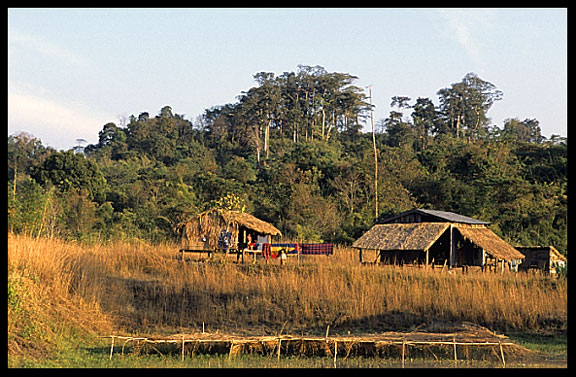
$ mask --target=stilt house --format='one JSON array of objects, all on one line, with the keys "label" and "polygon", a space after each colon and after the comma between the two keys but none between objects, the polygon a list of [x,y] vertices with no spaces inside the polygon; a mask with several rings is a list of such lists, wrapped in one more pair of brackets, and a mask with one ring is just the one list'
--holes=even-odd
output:
[{"label": "stilt house", "polygon": [[414,209],[386,219],[375,225],[353,243],[353,247],[359,249],[360,262],[377,262],[397,264],[414,264],[437,265],[452,267],[460,267],[477,266],[504,269],[506,263],[511,270],[516,270],[524,255],[499,237],[486,226],[490,223],[453,213],[441,211],[420,209]]}]

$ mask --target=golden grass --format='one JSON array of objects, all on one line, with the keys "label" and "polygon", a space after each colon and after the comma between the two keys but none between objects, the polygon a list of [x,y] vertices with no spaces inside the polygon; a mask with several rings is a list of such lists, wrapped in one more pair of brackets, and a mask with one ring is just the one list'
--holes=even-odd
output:
[{"label": "golden grass", "polygon": [[[111,317],[102,312],[98,295],[89,295],[85,287],[93,284],[77,265],[85,250],[77,244],[55,240],[26,238],[8,234],[8,343],[9,353],[19,352],[23,348],[41,353],[46,349],[60,346],[59,340],[74,333],[95,333],[99,331],[110,331],[112,327]],[[83,292],[77,292],[73,286],[83,286]]]},{"label": "golden grass", "polygon": [[34,239],[8,234],[9,283],[17,290],[20,303],[9,306],[9,336],[24,338],[27,317],[49,318],[37,325],[46,327],[45,333],[53,333],[68,326],[75,326],[89,332],[107,335],[111,333],[169,333],[200,330],[204,322],[207,331],[223,331],[248,334],[272,334],[284,327],[284,333],[322,333],[330,324],[332,331],[371,332],[409,330],[425,323],[431,328],[466,321],[498,330],[532,330],[548,328],[567,328],[567,280],[529,274],[451,273],[446,271],[359,264],[355,250],[336,246],[334,256],[305,256],[298,265],[295,258],[289,258],[287,265],[280,266],[277,259],[266,264],[260,259],[254,265],[249,257],[245,264],[235,264],[235,256],[226,261],[200,262],[193,257],[182,263],[175,244],[151,245],[140,242],[117,242],[106,245],[85,246],[57,240]]}]

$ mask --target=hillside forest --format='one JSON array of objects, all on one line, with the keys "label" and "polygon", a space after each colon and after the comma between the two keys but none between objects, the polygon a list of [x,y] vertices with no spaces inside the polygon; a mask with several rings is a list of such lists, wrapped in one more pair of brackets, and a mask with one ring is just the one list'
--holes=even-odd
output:
[{"label": "hillside forest", "polygon": [[[8,136],[8,232],[35,237],[50,237],[87,242],[140,239],[151,243],[177,239],[174,229],[178,223],[217,205],[244,210],[279,227],[286,240],[350,244],[378,220],[415,207],[449,211],[491,222],[490,228],[513,245],[552,245],[567,255],[567,138],[553,135],[548,139],[541,135],[538,119],[519,119],[512,114],[502,125],[491,124],[487,111],[505,95],[493,84],[472,73],[436,92],[437,98],[392,96],[388,118],[373,120],[371,93],[355,85],[357,77],[347,73],[328,72],[320,66],[298,65],[296,72],[254,74],[254,86],[237,96],[236,102],[211,107],[195,120],[188,120],[165,105],[155,116],[145,112],[102,126],[97,143],[59,151],[43,145],[40,139],[24,132]],[[361,131],[366,123],[374,132]]]}]

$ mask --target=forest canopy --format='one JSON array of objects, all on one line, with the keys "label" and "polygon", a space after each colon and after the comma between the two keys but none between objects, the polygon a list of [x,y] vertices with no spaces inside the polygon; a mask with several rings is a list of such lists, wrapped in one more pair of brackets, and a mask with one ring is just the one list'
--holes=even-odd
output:
[{"label": "forest canopy", "polygon": [[378,217],[383,218],[415,207],[451,211],[490,222],[493,230],[514,245],[552,245],[566,254],[567,236],[567,139],[553,134],[549,139],[542,136],[538,120],[511,117],[499,126],[492,124],[487,114],[491,107],[505,96],[496,86],[473,73],[437,91],[438,99],[392,96],[389,117],[375,121],[375,133],[361,131],[371,116],[370,99],[365,90],[355,85],[357,77],[347,73],[327,72],[323,67],[299,65],[296,72],[256,72],[253,87],[237,96],[237,102],[212,106],[193,122],[176,113],[167,105],[152,117],[148,112],[130,116],[124,124],[106,123],[98,134],[98,142],[79,150],[59,151],[46,147],[33,135],[22,133],[8,136],[8,231],[38,237],[43,236],[99,242],[115,239],[142,239],[155,242],[174,238],[174,225],[217,204],[224,196],[234,195],[250,213],[277,226],[288,240],[350,244],[376,221],[374,198],[378,197]]}]

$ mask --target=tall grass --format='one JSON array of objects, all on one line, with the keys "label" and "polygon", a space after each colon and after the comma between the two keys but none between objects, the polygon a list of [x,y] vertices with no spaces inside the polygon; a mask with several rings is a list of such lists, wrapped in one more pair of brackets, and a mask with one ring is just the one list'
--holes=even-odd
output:
[{"label": "tall grass", "polygon": [[[528,274],[450,273],[446,270],[429,270],[388,266],[364,266],[359,263],[355,251],[349,248],[337,247],[333,256],[307,256],[298,261],[291,257],[283,267],[275,259],[267,264],[260,260],[253,264],[249,257],[244,264],[236,264],[234,259],[206,262],[192,260],[182,262],[177,252],[178,247],[170,244],[153,245],[137,242],[118,242],[107,245],[84,246],[55,240],[35,239],[9,235],[9,283],[19,291],[11,296],[27,303],[26,315],[30,316],[34,305],[44,306],[39,315],[45,313],[50,319],[51,329],[71,325],[107,336],[109,332],[156,333],[199,331],[204,323],[207,331],[227,331],[241,333],[276,333],[282,329],[290,333],[321,333],[330,325],[333,332],[359,332],[412,329],[424,323],[433,328],[464,321],[472,322],[501,331],[567,327],[567,280]],[[16,310],[19,303],[9,313],[9,334],[22,334],[26,316]]]},{"label": "tall grass", "polygon": [[110,316],[102,312],[97,296],[88,294],[86,289],[81,293],[75,291],[73,286],[79,284],[86,286],[93,284],[82,270],[77,268],[76,263],[83,258],[85,250],[75,243],[44,239],[37,239],[15,236],[8,233],[8,345],[9,353],[25,352],[41,355],[44,351],[64,346],[62,340],[73,338],[79,335],[95,333],[99,331],[108,331],[113,328]]}]

